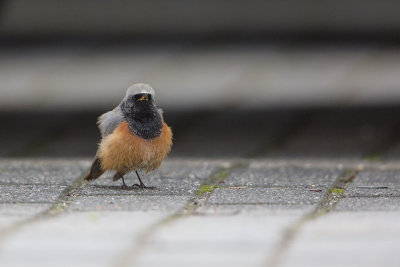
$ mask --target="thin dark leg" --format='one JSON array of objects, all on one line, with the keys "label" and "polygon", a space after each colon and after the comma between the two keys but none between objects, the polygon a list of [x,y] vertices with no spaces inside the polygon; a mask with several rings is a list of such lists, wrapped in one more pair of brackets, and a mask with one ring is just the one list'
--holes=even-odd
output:
[{"label": "thin dark leg", "polygon": [[151,187],[145,186],[140,177],[137,171],[135,171],[136,174],[139,180],[140,184],[134,184],[133,187],[137,187],[141,188],[145,189],[143,188],[150,189],[155,189],[155,187]]},{"label": "thin dark leg", "polygon": [[122,189],[128,190],[129,188],[126,184],[124,180],[124,178],[125,177],[121,176],[122,182],[123,182]]}]

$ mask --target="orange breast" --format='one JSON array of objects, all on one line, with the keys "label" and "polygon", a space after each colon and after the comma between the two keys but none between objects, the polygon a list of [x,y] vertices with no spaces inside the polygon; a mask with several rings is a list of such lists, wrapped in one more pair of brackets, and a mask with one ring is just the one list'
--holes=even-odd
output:
[{"label": "orange breast", "polygon": [[115,129],[113,133],[103,138],[99,146],[98,156],[100,159],[102,168],[105,170],[115,170],[124,173],[134,170],[142,169],[148,171],[152,170],[158,167],[170,151],[172,144],[172,131],[164,121],[161,135],[156,138],[146,140],[130,132],[127,122],[124,122]]}]

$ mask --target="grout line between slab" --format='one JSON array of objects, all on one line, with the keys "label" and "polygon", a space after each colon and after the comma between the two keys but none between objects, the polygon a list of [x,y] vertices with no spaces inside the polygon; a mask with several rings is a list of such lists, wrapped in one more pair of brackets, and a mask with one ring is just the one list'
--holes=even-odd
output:
[{"label": "grout line between slab", "polygon": [[33,216],[26,219],[20,221],[4,229],[0,230],[0,248],[9,237],[17,232],[23,228],[31,224],[42,220],[48,218],[56,216],[62,213],[72,202],[76,198],[80,192],[88,183],[84,180],[84,176],[87,171],[86,169],[83,173],[66,188],[62,191],[58,197],[52,204],[49,208]]},{"label": "grout line between slab", "polygon": [[327,190],[325,194],[317,206],[309,213],[302,217],[290,226],[284,231],[282,239],[278,243],[275,250],[271,254],[270,258],[267,258],[263,265],[269,267],[276,267],[281,265],[283,259],[299,233],[306,223],[326,214],[332,211],[343,196],[344,192],[346,188],[355,178],[358,173],[358,170],[347,170],[334,181],[331,187]]},{"label": "grout line between slab", "polygon": [[225,179],[231,172],[234,169],[243,167],[247,165],[245,162],[237,162],[225,167],[221,167],[203,181],[194,194],[186,203],[184,206],[174,213],[161,219],[148,227],[143,231],[141,233],[133,244],[125,251],[116,258],[116,260],[112,266],[119,267],[132,266],[136,266],[141,256],[153,235],[161,228],[176,221],[177,220],[187,216],[196,215],[196,210],[200,207],[205,204],[208,199],[218,186],[219,182]]}]

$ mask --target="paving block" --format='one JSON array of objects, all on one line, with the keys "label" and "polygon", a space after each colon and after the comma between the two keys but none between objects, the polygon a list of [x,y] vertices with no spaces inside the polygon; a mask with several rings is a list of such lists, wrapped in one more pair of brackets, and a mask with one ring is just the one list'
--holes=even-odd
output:
[{"label": "paving block", "polygon": [[15,224],[24,220],[35,216],[46,210],[51,207],[51,204],[41,203],[0,203],[0,231]]},{"label": "paving block", "polygon": [[372,170],[370,171],[364,171],[359,173],[356,178],[348,187],[345,192],[344,196],[349,197],[400,197],[400,171],[394,170]]},{"label": "paving block", "polygon": [[67,160],[8,160],[4,159],[0,161],[0,184],[28,184],[57,185],[68,185],[81,176],[89,167],[89,161]]},{"label": "paving block", "polygon": [[0,255],[0,266],[111,266],[117,261],[124,250],[128,249],[140,234],[145,229],[165,216],[166,214],[158,212],[157,213],[145,211],[121,211],[107,212],[104,211],[100,212],[80,212],[66,213],[59,216],[36,222],[24,228],[1,244]]},{"label": "paving block", "polygon": [[37,185],[33,184],[31,185],[0,185],[0,203],[21,203],[32,202],[41,203],[39,202],[47,203],[51,203],[55,201],[62,191],[66,189],[68,186],[56,185]]},{"label": "paving block", "polygon": [[152,236],[147,246],[144,251],[135,262],[139,266],[190,266],[221,266],[225,265],[234,266],[260,266],[264,259],[266,254],[271,253],[279,240],[282,233],[286,227],[302,216],[302,212],[297,212],[296,214],[278,213],[274,216],[257,214],[242,214],[206,216],[202,215],[185,217],[175,220],[163,226],[156,232]]},{"label": "paving block", "polygon": [[333,168],[320,169],[308,167],[276,166],[278,167],[264,166],[260,163],[255,166],[251,166],[248,168],[237,169],[233,170],[228,179],[226,179],[224,185],[235,186],[285,186],[289,187],[294,186],[300,186],[317,187],[322,186],[326,187],[331,185],[334,181],[343,171],[339,169]]},{"label": "paving block", "polygon": [[336,210],[341,211],[385,211],[400,210],[400,197],[348,197],[346,198],[342,198],[338,203],[335,208]]},{"label": "paving block", "polygon": [[400,244],[400,212],[335,212],[318,218],[318,219],[308,222],[296,236],[293,243],[288,247],[288,251],[282,256],[282,262],[281,266],[360,266],[398,266],[400,259],[398,251]]},{"label": "paving block", "polygon": [[232,205],[251,204],[268,204],[291,205],[302,205],[307,204],[311,205],[316,204],[320,201],[326,189],[326,188],[319,190],[304,188],[291,188],[283,187],[281,188],[217,188],[208,200],[208,204],[228,204]]},{"label": "paving block", "polygon": [[174,212],[182,208],[191,196],[169,196],[145,195],[125,194],[123,195],[109,195],[85,196],[85,195],[77,197],[69,207],[70,210],[75,211],[119,211],[153,211]]}]

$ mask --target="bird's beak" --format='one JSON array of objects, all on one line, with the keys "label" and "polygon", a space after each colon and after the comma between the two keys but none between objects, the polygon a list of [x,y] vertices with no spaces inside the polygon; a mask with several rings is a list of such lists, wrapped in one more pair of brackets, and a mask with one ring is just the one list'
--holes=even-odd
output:
[{"label": "bird's beak", "polygon": [[146,94],[144,95],[140,98],[136,101],[148,101],[148,97]]}]

